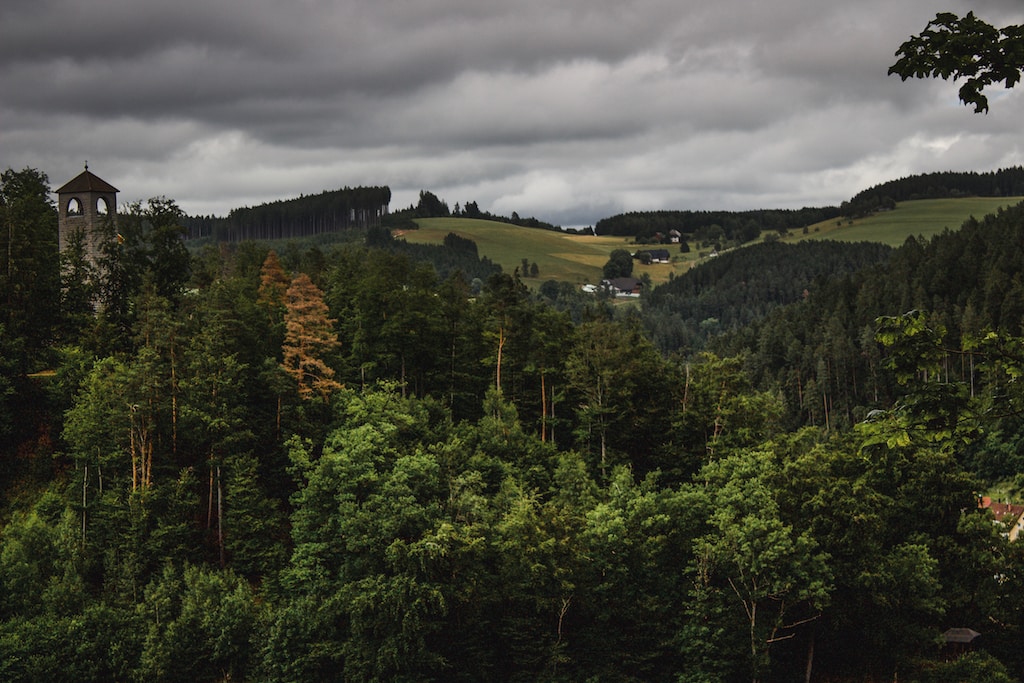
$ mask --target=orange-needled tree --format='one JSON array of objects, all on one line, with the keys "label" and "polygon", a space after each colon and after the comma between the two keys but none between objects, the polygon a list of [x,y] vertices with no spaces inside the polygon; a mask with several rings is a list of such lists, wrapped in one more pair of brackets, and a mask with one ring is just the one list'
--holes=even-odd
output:
[{"label": "orange-needled tree", "polygon": [[307,401],[317,395],[326,400],[332,392],[340,388],[341,384],[334,379],[335,371],[325,360],[325,356],[341,346],[334,328],[335,320],[329,317],[329,311],[322,292],[305,273],[299,273],[292,281],[285,295],[286,312],[284,317],[286,329],[283,347],[283,366],[285,371],[296,380],[299,396]]}]

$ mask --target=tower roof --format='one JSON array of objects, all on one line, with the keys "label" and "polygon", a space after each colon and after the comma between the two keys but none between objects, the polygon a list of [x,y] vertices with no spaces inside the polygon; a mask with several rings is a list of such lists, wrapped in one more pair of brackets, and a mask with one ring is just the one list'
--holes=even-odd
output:
[{"label": "tower roof", "polygon": [[87,169],[55,191],[59,194],[70,193],[89,192],[118,193],[117,189],[91,172]]}]

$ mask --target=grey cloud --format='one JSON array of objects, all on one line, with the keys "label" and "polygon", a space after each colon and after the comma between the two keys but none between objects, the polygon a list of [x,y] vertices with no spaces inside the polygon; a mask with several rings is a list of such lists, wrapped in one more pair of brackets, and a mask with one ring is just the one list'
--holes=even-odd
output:
[{"label": "grey cloud", "polygon": [[233,207],[346,185],[389,184],[396,198],[414,198],[419,189],[430,189],[451,202],[476,200],[484,207],[573,225],[588,224],[613,211],[649,208],[752,208],[837,203],[859,190],[897,175],[966,166],[979,170],[1018,162],[1021,92],[992,94],[993,112],[981,118],[957,103],[954,84],[887,77],[897,46],[940,11],[976,12],[997,24],[1022,20],[1017,0],[866,2],[777,0],[773,3],[579,0],[484,3],[467,0],[296,0],[140,2],[134,1],[9,0],[0,7],[0,164],[41,167],[57,185],[78,172],[83,160],[131,198],[165,193],[194,213],[222,213]]}]

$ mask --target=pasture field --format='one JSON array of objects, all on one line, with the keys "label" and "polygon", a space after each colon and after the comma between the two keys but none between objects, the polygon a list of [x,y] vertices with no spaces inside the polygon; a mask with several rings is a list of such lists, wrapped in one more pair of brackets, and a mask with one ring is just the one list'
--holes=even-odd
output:
[{"label": "pasture field", "polygon": [[510,273],[522,264],[523,258],[538,265],[538,278],[523,277],[523,282],[532,287],[550,279],[571,282],[579,285],[600,282],[603,267],[612,251],[620,248],[631,252],[646,248],[668,248],[672,257],[672,263],[645,266],[634,260],[634,276],[640,277],[646,272],[656,285],[668,281],[670,273],[680,274],[697,261],[697,253],[681,254],[678,245],[644,247],[632,243],[632,238],[624,237],[576,235],[485,220],[462,218],[431,218],[415,220],[420,229],[396,233],[395,237],[413,243],[441,244],[448,232],[470,239],[477,244],[479,254],[501,265],[505,272]]},{"label": "pasture field", "polygon": [[909,235],[928,237],[941,233],[946,227],[955,232],[971,215],[979,219],[988,214],[995,213],[1001,208],[1024,202],[1024,197],[968,197],[943,199],[917,200],[898,203],[895,210],[880,212],[868,217],[851,221],[835,219],[810,226],[807,236],[797,231],[783,241],[798,241],[802,239],[832,239],[852,242],[859,241],[880,242],[893,246],[900,246]]},{"label": "pasture field", "polygon": [[[527,286],[535,287],[549,279],[570,282],[578,285],[600,282],[602,269],[612,251],[620,248],[632,252],[649,248],[668,248],[672,258],[672,263],[645,266],[634,260],[634,275],[640,277],[646,273],[655,285],[667,282],[671,274],[680,275],[698,262],[699,257],[695,245],[691,243],[691,252],[684,254],[679,251],[679,245],[647,246],[633,244],[631,237],[576,235],[485,220],[449,217],[416,219],[420,229],[396,233],[394,237],[414,243],[440,244],[449,232],[475,241],[480,255],[500,264],[508,274],[520,267],[524,258],[538,266],[538,278],[520,274]],[[903,201],[894,209],[856,220],[834,219],[809,226],[807,234],[797,230],[783,239],[786,243],[807,239],[832,239],[851,242],[862,241],[880,242],[893,246],[902,245],[908,235],[928,237],[941,233],[945,228],[956,230],[971,216],[978,218],[1023,201],[1024,197],[988,198],[983,197]]]}]

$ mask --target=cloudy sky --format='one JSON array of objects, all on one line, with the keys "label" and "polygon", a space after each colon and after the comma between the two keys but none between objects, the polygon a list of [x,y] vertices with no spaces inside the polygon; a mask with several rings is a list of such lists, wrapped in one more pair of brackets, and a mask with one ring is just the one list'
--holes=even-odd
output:
[{"label": "cloudy sky", "polygon": [[395,210],[412,204],[424,188],[453,204],[473,201],[492,213],[530,215],[565,226],[588,225],[605,216],[629,210],[788,208],[837,204],[866,187],[908,174],[947,170],[989,170],[1024,163],[1024,87],[990,92],[991,113],[983,116],[957,102],[954,83],[886,76],[896,48],[941,11],[974,12],[997,26],[1024,22],[1022,0],[764,0],[331,0],[4,0],[0,7],[0,168],[39,168],[58,186],[80,172],[86,159],[91,170],[120,189],[119,201],[170,196],[189,214],[225,214],[232,208],[348,186],[389,185]]}]

